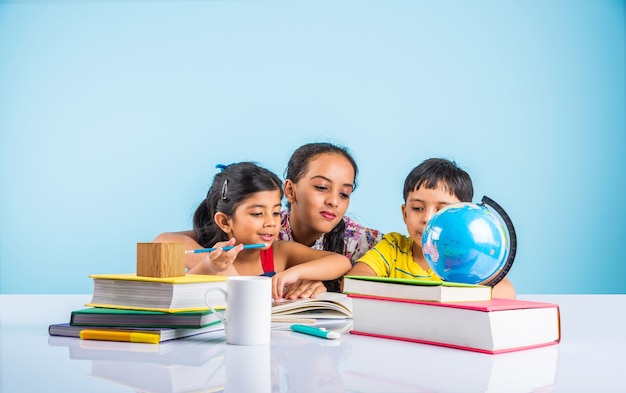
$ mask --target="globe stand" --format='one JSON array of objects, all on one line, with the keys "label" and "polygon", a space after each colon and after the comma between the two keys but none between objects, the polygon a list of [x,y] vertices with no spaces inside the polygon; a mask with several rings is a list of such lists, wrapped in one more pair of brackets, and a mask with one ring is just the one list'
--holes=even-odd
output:
[{"label": "globe stand", "polygon": [[480,205],[486,205],[492,207],[501,218],[507,227],[509,235],[510,245],[509,253],[507,259],[500,272],[484,284],[492,287],[499,283],[508,273],[512,266],[515,258],[517,245],[517,239],[515,230],[512,221],[504,209],[494,201],[486,196],[483,197]]}]

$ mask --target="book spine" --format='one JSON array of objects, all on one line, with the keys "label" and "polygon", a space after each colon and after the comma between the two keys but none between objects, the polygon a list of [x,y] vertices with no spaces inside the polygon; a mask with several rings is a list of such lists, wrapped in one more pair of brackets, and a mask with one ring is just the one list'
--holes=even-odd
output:
[{"label": "book spine", "polygon": [[381,338],[418,343],[423,344],[439,346],[476,352],[494,355],[498,354],[514,352],[530,349],[554,345],[558,344],[559,340],[535,345],[511,348],[499,350],[489,350],[478,348],[457,345],[441,342],[437,342],[396,336],[392,336],[365,332],[364,331],[350,330],[351,334],[374,337]]}]

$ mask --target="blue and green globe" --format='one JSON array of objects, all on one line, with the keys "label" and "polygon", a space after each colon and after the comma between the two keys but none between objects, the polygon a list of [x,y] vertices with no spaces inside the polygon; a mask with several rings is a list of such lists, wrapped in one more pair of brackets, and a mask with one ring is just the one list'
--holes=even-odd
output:
[{"label": "blue and green globe", "polygon": [[[464,203],[458,203],[447,206],[436,213],[428,223],[423,234],[422,243],[424,256],[430,267],[442,280],[472,284],[494,285],[504,277],[510,268],[515,254],[515,233],[510,220],[503,210],[498,212],[507,219],[502,219],[491,211],[486,204]],[[482,200],[486,200],[493,202],[486,197]],[[501,209],[496,203],[497,209]]]}]

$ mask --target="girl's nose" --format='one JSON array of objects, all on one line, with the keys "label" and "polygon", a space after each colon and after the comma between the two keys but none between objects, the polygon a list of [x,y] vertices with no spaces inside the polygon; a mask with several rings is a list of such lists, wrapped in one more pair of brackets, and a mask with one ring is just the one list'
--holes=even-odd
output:
[{"label": "girl's nose", "polygon": [[279,218],[271,217],[269,219],[265,220],[264,226],[269,227],[275,227],[275,226],[279,225]]},{"label": "girl's nose", "polygon": [[337,195],[332,194],[334,195],[329,195],[326,199],[326,204],[333,207],[337,207],[338,205],[337,199],[338,199]]}]

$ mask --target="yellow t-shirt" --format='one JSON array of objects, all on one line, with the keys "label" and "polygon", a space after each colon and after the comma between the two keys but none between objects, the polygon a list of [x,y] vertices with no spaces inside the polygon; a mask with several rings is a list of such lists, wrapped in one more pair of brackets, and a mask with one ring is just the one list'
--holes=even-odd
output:
[{"label": "yellow t-shirt", "polygon": [[358,261],[366,264],[372,268],[378,277],[405,278],[415,278],[437,280],[441,280],[430,268],[426,271],[417,263],[413,259],[412,247],[414,242],[412,238],[396,232],[392,232],[384,235],[381,241],[377,243],[374,247],[363,255]]}]

